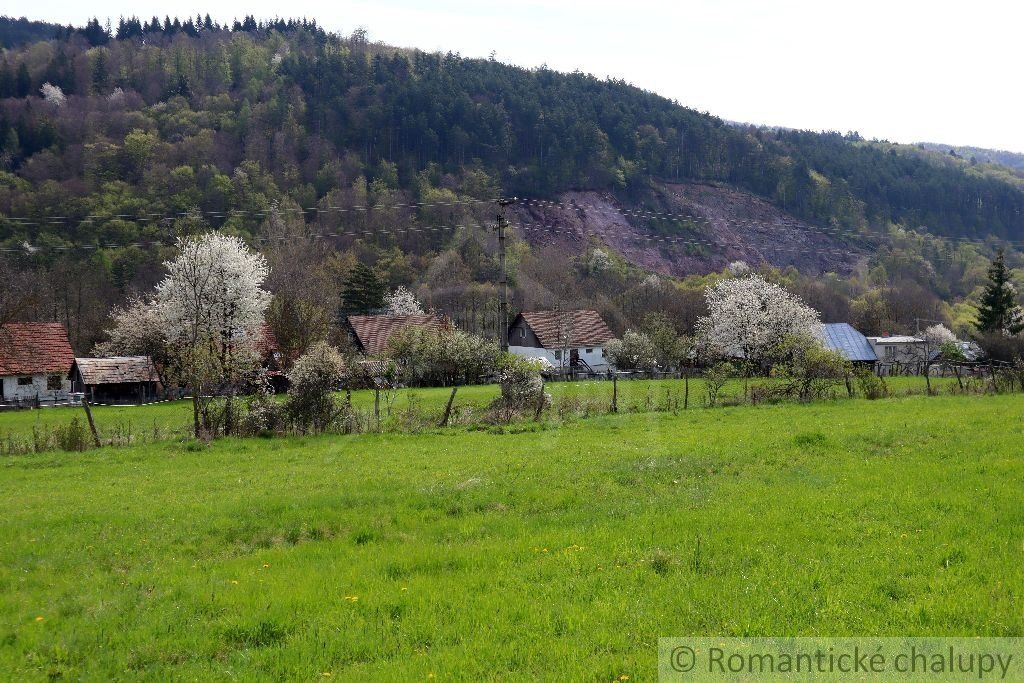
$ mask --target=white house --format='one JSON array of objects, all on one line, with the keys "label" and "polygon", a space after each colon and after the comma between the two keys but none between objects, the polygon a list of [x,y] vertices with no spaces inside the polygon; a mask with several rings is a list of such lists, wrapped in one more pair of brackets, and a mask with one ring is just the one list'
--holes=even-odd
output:
[{"label": "white house", "polygon": [[564,311],[541,311],[523,312],[516,316],[509,328],[509,352],[524,357],[545,359],[556,368],[605,372],[610,366],[607,356],[606,345],[614,336],[601,316],[594,310],[568,310]]},{"label": "white house", "polygon": [[929,355],[927,341],[921,338],[910,336],[895,335],[893,336],[869,336],[867,339],[876,355],[878,362],[882,364],[893,364],[910,365],[927,362]]},{"label": "white house", "polygon": [[71,387],[69,373],[74,360],[74,355],[64,326],[58,323],[8,323],[0,328],[0,402],[33,402],[48,403],[67,400]]}]

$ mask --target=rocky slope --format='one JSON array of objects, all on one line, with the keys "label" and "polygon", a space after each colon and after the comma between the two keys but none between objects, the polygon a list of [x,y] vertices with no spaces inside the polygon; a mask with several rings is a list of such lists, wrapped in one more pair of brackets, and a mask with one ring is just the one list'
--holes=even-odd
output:
[{"label": "rocky slope", "polygon": [[605,244],[631,262],[657,273],[679,276],[719,270],[731,261],[742,260],[752,265],[768,263],[778,267],[793,266],[805,273],[849,273],[868,253],[870,246],[862,238],[799,220],[759,197],[721,184],[699,183],[661,184],[658,193],[667,210],[655,212],[622,204],[610,194],[592,191],[563,193],[556,202],[527,201],[513,207],[510,213],[513,223],[531,244],[556,246],[569,253],[579,253],[596,244]]}]

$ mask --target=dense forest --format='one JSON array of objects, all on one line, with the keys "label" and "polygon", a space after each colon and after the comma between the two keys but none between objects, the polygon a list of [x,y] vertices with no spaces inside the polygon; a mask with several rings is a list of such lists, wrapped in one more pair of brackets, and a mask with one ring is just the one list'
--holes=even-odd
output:
[{"label": "dense forest", "polygon": [[[124,19],[108,28],[95,19],[79,29],[5,19],[0,24],[0,254],[8,278],[36,295],[16,315],[67,322],[77,349],[86,350],[101,337],[110,308],[152,285],[177,236],[211,228],[238,234],[264,248],[274,267],[278,315],[294,315],[299,302],[317,310],[300,312],[329,324],[358,300],[368,309],[366,292],[345,294],[357,281],[374,291],[405,284],[470,328],[493,332],[495,258],[490,223],[498,196],[555,198],[567,190],[601,190],[628,207],[659,211],[659,183],[719,182],[766,198],[790,214],[824,229],[879,237],[877,252],[862,272],[832,285],[792,272],[779,274],[833,315],[855,318],[858,305],[871,310],[870,329],[906,324],[913,316],[958,320],[950,301],[974,291],[988,248],[932,238],[1024,240],[1024,179],[1004,166],[914,147],[864,140],[855,133],[815,133],[732,125],[621,81],[379,45],[360,30],[346,37],[325,32],[312,21],[243,19],[224,26],[207,17]],[[516,302],[520,305],[584,304],[599,307],[619,330],[654,309],[672,312],[682,327],[693,317],[695,283],[676,282],[660,296],[640,295],[650,274],[606,251],[595,268],[594,244],[552,260],[520,238],[511,249]]]}]

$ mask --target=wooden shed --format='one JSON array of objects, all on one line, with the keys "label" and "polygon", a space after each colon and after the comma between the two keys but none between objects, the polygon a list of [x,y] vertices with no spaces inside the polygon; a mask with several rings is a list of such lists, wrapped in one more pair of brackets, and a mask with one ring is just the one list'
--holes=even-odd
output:
[{"label": "wooden shed", "polygon": [[151,402],[161,397],[161,387],[159,377],[153,362],[149,356],[129,356],[125,357],[90,358],[75,358],[70,375],[74,392],[83,392],[90,402],[113,404],[137,404]]}]

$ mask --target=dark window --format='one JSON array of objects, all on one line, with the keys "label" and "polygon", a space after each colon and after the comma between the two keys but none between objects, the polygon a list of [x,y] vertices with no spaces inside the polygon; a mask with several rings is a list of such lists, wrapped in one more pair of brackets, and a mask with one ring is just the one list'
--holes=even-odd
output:
[{"label": "dark window", "polygon": [[526,334],[525,333],[525,329],[520,327],[519,334],[520,339],[525,339]]},{"label": "dark window", "polygon": [[33,377],[18,377],[17,382],[18,386],[31,386],[33,382]]},{"label": "dark window", "polygon": [[60,391],[63,387],[63,377],[60,375],[50,375],[47,379],[47,390],[54,391]]},{"label": "dark window", "polygon": [[589,354],[593,353],[593,348],[586,348],[586,353]]}]

